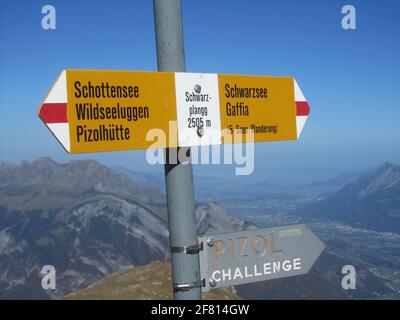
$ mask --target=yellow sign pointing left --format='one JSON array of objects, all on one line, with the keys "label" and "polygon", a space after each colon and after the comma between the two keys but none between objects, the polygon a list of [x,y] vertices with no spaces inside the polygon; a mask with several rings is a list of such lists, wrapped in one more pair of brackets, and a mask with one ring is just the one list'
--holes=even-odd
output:
[{"label": "yellow sign pointing left", "polygon": [[108,151],[140,149],[145,149],[155,142],[146,141],[146,134],[150,129],[157,128],[162,130],[169,136],[169,126],[168,119],[176,119],[174,73],[160,72],[98,71],[74,70],[67,70],[62,72],[39,110],[39,116],[49,128],[67,151],[73,153]]}]

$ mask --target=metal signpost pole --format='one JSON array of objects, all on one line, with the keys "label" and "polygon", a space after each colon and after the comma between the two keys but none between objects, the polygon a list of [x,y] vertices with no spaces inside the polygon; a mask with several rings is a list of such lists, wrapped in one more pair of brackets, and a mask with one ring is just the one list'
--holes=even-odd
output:
[{"label": "metal signpost pole", "polygon": [[[168,213],[169,233],[171,253],[172,276],[175,299],[201,299],[201,288],[200,270],[195,215],[193,176],[191,163],[175,163],[169,158],[170,152],[178,155],[178,150],[165,149],[165,173]],[[185,64],[180,0],[154,0],[154,9],[158,70],[165,71],[185,72]],[[187,148],[186,152],[190,155],[190,148]]]}]

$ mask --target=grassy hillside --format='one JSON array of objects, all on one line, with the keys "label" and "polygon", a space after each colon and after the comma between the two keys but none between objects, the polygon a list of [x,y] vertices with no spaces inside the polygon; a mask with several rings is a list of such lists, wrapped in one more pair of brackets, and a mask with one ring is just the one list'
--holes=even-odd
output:
[{"label": "grassy hillside", "polygon": [[[137,299],[172,299],[172,288],[170,262],[155,261],[145,266],[135,267],[111,275],[75,293],[70,294],[64,297],[64,299],[75,300],[108,299],[132,300]],[[209,300],[220,299],[240,299],[233,287],[215,289],[203,295],[203,299]]]}]

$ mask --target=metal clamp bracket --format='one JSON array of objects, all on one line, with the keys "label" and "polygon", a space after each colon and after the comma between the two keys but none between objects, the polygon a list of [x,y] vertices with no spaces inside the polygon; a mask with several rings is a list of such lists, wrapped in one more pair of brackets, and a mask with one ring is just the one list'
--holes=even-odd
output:
[{"label": "metal clamp bracket", "polygon": [[174,283],[174,290],[175,292],[182,291],[189,291],[190,289],[197,288],[205,287],[205,279],[200,280],[195,282],[185,283],[178,283],[180,284]]},{"label": "metal clamp bracket", "polygon": [[203,250],[203,242],[200,243],[195,245],[190,246],[176,247],[171,247],[171,253],[179,253],[192,254],[196,254]]}]

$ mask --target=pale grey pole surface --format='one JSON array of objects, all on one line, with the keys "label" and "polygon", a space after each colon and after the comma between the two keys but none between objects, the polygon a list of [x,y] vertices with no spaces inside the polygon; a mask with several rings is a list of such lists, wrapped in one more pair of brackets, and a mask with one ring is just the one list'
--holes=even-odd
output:
[{"label": "pale grey pole surface", "polygon": [[[165,149],[165,157],[166,161],[165,170],[166,192],[167,198],[169,233],[171,252],[172,278],[174,284],[188,284],[197,283],[201,280],[200,275],[199,257],[198,253],[193,254],[189,254],[182,252],[175,251],[171,248],[182,248],[186,246],[196,245],[198,241],[196,229],[193,179],[192,164],[178,164],[170,163],[168,156],[169,152],[177,152],[177,149]],[[154,8],[155,26],[157,53],[158,71],[168,71],[185,72],[185,63],[180,0],[153,0]],[[190,288],[186,291],[174,291],[174,299],[201,299],[201,290],[199,286],[194,288]],[[186,150],[190,153],[190,147]]]}]

